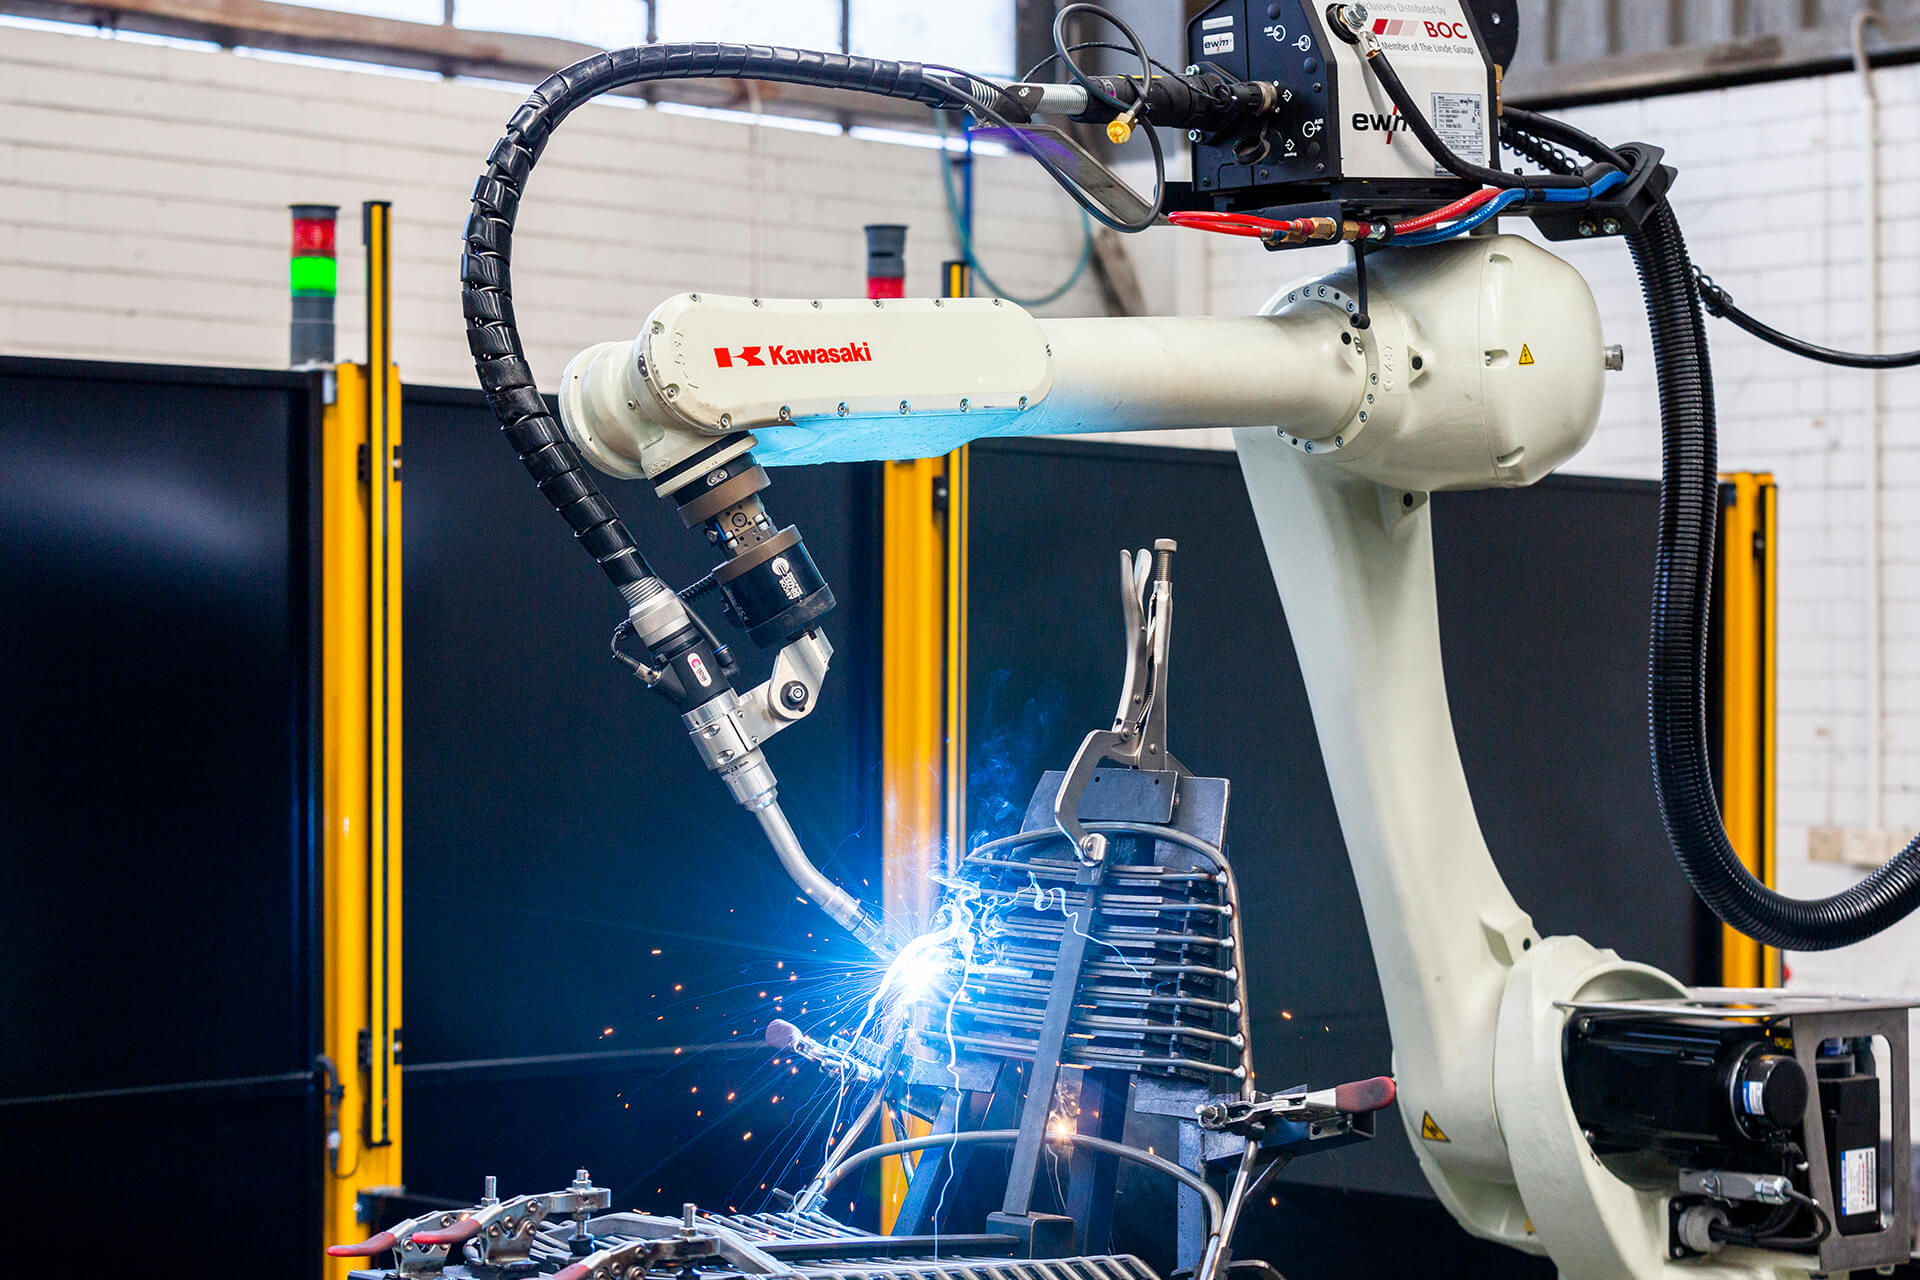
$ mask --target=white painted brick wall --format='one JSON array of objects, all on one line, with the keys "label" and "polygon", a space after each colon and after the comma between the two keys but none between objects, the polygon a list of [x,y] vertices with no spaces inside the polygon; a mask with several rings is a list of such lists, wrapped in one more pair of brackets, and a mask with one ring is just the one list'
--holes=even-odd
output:
[{"label": "white painted brick wall", "polygon": [[[409,381],[470,386],[457,285],[459,239],[474,178],[523,89],[407,78],[15,27],[0,27],[0,107],[9,118],[0,169],[0,353],[263,366],[286,362],[288,203],[340,204],[340,352],[351,356],[364,347],[358,212],[363,199],[393,200],[395,355]],[[954,255],[934,153],[922,148],[598,103],[578,111],[557,133],[535,175],[516,238],[515,294],[536,373],[551,388],[567,358],[588,344],[631,335],[658,300],[683,289],[858,296],[864,291],[864,223],[908,223],[910,288],[935,292],[940,261]],[[986,156],[979,161],[978,248],[1007,289],[1038,292],[1059,282],[1079,244],[1079,216],[1030,161]],[[1100,302],[1086,282],[1051,310],[1089,314]]]}]

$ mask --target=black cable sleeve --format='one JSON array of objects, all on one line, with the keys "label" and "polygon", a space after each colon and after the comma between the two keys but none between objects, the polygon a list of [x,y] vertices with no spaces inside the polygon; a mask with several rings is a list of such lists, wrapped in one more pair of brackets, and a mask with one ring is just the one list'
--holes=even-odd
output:
[{"label": "black cable sleeve", "polygon": [[1654,343],[1662,425],[1662,488],[1649,667],[1650,737],[1659,805],[1669,839],[1690,886],[1721,920],[1764,944],[1799,951],[1830,950],[1872,937],[1920,907],[1920,837],[1856,885],[1826,899],[1798,900],[1769,889],[1751,874],[1733,850],[1721,822],[1708,747],[1705,673],[1719,497],[1715,406],[1705,324],[1686,247],[1670,204],[1662,200],[1627,240],[1642,282]]},{"label": "black cable sleeve", "polygon": [[597,54],[556,72],[538,85],[509,121],[474,189],[462,256],[463,309],[479,382],[507,439],[541,490],[616,587],[629,588],[654,572],[538,391],[517,327],[511,296],[510,262],[513,227],[528,178],[555,129],[578,106],[609,90],[647,81],[698,78],[745,78],[850,90],[941,105],[985,93],[1005,97],[994,85],[965,76],[966,88],[928,76],[921,65],[775,47],[709,43],[651,45]]},{"label": "black cable sleeve", "polygon": [[1569,147],[1593,160],[1611,164],[1627,173],[1633,167],[1620,152],[1567,122],[1525,109],[1509,106],[1502,113],[1503,124],[1510,124],[1521,131],[1564,147]]},{"label": "black cable sleeve", "polygon": [[1568,155],[1557,146],[1533,135],[1503,125],[1501,137],[1504,146],[1549,172],[1558,173],[1576,172],[1578,167]]},{"label": "black cable sleeve", "polygon": [[1726,290],[1696,268],[1696,281],[1703,305],[1709,314],[1729,321],[1751,335],[1777,348],[1813,361],[1841,367],[1865,370],[1888,370],[1920,366],[1920,351],[1878,354],[1848,352],[1811,343],[1787,334],[1762,322],[1738,306]]},{"label": "black cable sleeve", "polygon": [[[1793,950],[1825,950],[1871,937],[1920,906],[1920,838],[1854,888],[1823,900],[1803,901],[1780,895],[1755,879],[1731,848],[1721,821],[1707,745],[1705,663],[1719,501],[1716,410],[1700,290],[1672,206],[1662,199],[1644,226],[1627,237],[1641,279],[1653,335],[1662,419],[1663,481],[1649,665],[1649,726],[1659,804],[1670,841],[1691,887],[1722,921],[1764,943]],[[1573,163],[1548,151],[1556,143],[1613,164],[1620,153],[1562,121],[1509,108],[1502,131],[1513,148],[1550,169]]]}]

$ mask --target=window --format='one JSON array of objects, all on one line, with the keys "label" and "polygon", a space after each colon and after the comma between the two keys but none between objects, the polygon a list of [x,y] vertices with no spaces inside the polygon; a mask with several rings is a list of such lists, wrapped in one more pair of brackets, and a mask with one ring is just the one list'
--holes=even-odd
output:
[{"label": "window", "polygon": [[839,50],[841,34],[841,0],[783,0],[776,4],[761,0],[657,0],[656,38],[664,42],[711,40],[785,46],[830,51]]},{"label": "window", "polygon": [[1014,73],[1014,6],[1012,1],[955,3],[951,0],[849,0],[852,52],[864,56],[942,64],[985,76],[1010,78]]},{"label": "window", "polygon": [[321,8],[386,18],[438,25],[444,20],[444,0],[286,0],[286,2],[311,8]]},{"label": "window", "polygon": [[557,37],[601,48],[618,48],[646,43],[648,10],[644,0],[541,0],[540,4],[522,0],[455,0],[454,21],[458,27]]},{"label": "window", "polygon": [[[452,0],[453,22],[457,27],[563,38],[598,47],[622,47],[645,43],[649,35],[666,42],[710,40],[840,50],[844,16],[854,54],[948,65],[995,78],[1014,75],[1014,0],[745,0]],[[444,21],[447,0],[287,0],[304,6],[438,25]]]}]

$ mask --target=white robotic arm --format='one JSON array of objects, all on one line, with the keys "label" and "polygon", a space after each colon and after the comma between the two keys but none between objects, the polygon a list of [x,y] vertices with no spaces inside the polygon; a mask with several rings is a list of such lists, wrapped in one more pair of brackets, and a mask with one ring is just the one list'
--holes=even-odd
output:
[{"label": "white robotic arm", "polygon": [[[1268,427],[1290,446],[1381,484],[1420,491],[1533,483],[1584,445],[1596,422],[1605,357],[1593,297],[1576,271],[1527,240],[1501,237],[1457,242],[1417,254],[1375,255],[1365,300],[1349,272],[1289,290],[1261,317],[1041,320],[1002,300],[762,300],[688,294],[663,302],[634,340],[591,347],[568,364],[559,396],[566,430],[590,460],[613,475],[659,478],[724,436],[752,430],[754,456],[767,465],[928,457],[985,437],[1204,427]],[[1353,324],[1364,300],[1369,328]]]}]

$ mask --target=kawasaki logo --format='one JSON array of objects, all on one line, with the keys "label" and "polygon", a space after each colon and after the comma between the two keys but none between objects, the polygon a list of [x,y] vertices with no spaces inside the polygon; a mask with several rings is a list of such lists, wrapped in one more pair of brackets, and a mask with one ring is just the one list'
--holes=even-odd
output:
[{"label": "kawasaki logo", "polygon": [[737,348],[719,347],[713,349],[716,365],[721,368],[780,366],[844,363],[869,363],[873,361],[869,343],[850,343],[843,346],[829,347],[792,348],[780,345],[741,347]]}]

